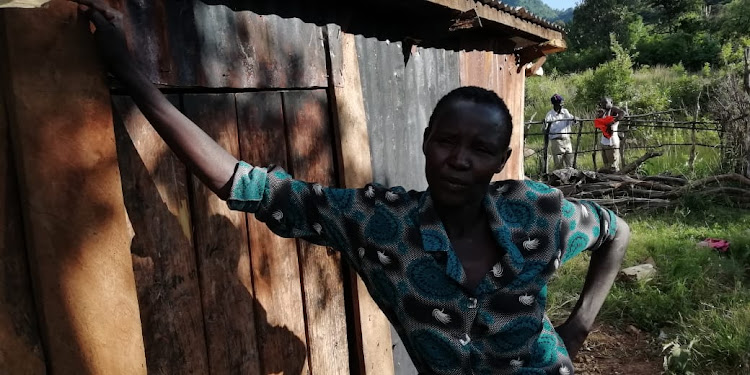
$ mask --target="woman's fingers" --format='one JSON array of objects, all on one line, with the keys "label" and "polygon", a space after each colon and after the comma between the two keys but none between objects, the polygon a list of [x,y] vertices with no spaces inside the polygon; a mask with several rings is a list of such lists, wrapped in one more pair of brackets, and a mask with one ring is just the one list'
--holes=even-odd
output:
[{"label": "woman's fingers", "polygon": [[94,9],[89,8],[87,12],[88,16],[95,26],[97,30],[100,30],[107,27],[112,27],[114,26],[101,12]]},{"label": "woman's fingers", "polygon": [[101,13],[106,20],[113,21],[119,18],[120,13],[116,10],[111,7],[104,2],[100,0],[69,0],[76,3],[83,7],[87,8],[94,9]]}]

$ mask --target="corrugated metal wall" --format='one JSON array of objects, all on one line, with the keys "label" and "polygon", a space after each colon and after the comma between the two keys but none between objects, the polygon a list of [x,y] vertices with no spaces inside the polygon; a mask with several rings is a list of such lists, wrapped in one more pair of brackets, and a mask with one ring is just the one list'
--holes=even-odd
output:
[{"label": "corrugated metal wall", "polygon": [[424,177],[424,156],[421,149],[423,132],[427,125],[433,107],[444,94],[459,86],[459,53],[445,50],[417,48],[405,64],[401,42],[391,42],[357,36],[357,46],[362,86],[370,140],[374,181],[386,185],[399,185],[409,189],[423,189],[427,187]]},{"label": "corrugated metal wall", "polygon": [[402,42],[391,42],[357,36],[357,46],[371,149],[374,181],[382,184],[403,186],[408,189],[423,189],[427,187],[423,174],[424,158],[421,148],[422,136],[432,110],[439,99],[449,91],[460,86],[475,85],[495,91],[507,104],[513,117],[514,130],[510,146],[514,151],[505,169],[497,178],[520,179],[524,177],[522,156],[523,142],[523,120],[525,77],[524,71],[517,68],[515,56],[509,55],[500,55],[484,51],[457,52],[430,48],[415,48],[405,64]]}]

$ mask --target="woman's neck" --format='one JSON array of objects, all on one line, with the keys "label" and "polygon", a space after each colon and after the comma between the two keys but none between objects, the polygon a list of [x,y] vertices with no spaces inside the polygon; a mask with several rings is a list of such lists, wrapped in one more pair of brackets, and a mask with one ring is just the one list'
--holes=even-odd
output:
[{"label": "woman's neck", "polygon": [[460,206],[446,207],[435,207],[449,237],[455,238],[464,236],[471,233],[479,227],[481,222],[485,220],[485,214],[483,206],[484,196],[480,198],[466,203]]}]

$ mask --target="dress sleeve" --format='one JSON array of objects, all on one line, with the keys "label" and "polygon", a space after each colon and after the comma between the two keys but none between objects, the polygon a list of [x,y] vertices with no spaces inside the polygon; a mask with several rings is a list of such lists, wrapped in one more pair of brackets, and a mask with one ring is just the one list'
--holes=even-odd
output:
[{"label": "dress sleeve", "polygon": [[559,228],[562,252],[561,257],[563,263],[577,255],[585,250],[594,251],[599,248],[606,242],[613,239],[617,230],[616,223],[616,215],[610,210],[604,208],[595,203],[589,201],[563,198],[562,207],[562,218]]},{"label": "dress sleeve", "polygon": [[[353,215],[352,211],[358,196],[365,193],[362,189],[347,189],[324,187],[318,184],[296,180],[280,167],[261,168],[250,165],[244,162],[239,162],[233,179],[231,192],[227,202],[230,209],[254,213],[257,219],[266,224],[271,231],[280,236],[290,238],[300,238],[319,245],[331,247],[341,250],[349,250],[352,244],[347,234]],[[363,205],[357,205],[361,210]]]}]

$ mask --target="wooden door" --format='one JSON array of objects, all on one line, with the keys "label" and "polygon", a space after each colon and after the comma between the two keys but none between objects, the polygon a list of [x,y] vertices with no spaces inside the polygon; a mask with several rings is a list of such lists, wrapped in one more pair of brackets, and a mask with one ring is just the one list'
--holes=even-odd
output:
[{"label": "wooden door", "polygon": [[[251,215],[230,211],[226,205],[189,173],[166,147],[127,97],[114,97],[118,150],[126,204],[135,234],[132,250],[149,372],[200,374],[349,374],[349,355],[341,260],[338,253],[303,242],[277,237]],[[256,165],[280,164],[297,178],[335,185],[334,140],[326,89],[222,93],[186,93],[169,96],[171,101],[224,147],[237,157]]]}]

